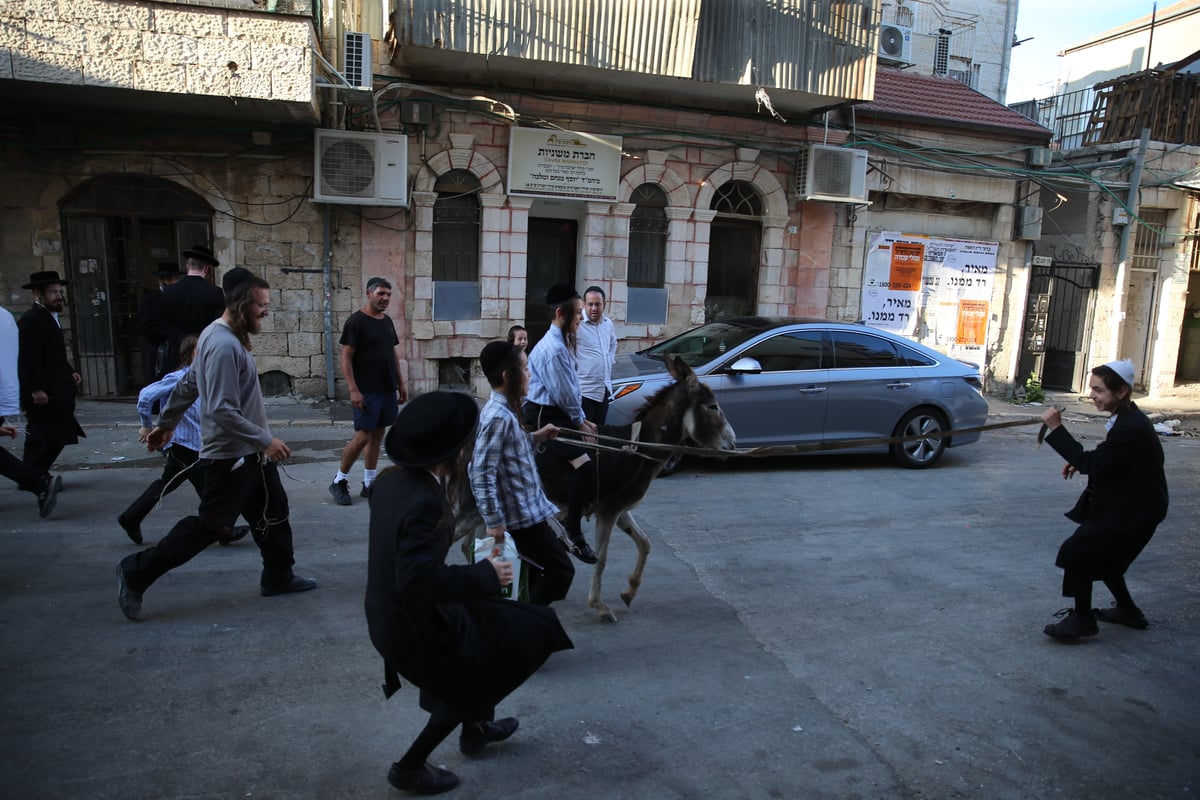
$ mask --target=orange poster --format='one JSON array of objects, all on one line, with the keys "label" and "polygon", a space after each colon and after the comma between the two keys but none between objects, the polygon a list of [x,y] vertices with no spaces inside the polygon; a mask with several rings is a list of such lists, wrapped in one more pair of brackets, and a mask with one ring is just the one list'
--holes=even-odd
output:
[{"label": "orange poster", "polygon": [[916,291],[920,289],[924,257],[925,245],[920,243],[895,241],[891,246],[891,263],[888,288],[894,291]]},{"label": "orange poster", "polygon": [[988,307],[988,301],[979,300],[961,299],[958,305],[956,344],[984,346],[986,338]]}]

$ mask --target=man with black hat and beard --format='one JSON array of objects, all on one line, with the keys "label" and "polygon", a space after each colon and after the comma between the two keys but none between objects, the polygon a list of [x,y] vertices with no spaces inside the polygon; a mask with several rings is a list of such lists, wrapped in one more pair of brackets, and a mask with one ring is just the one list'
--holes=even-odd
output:
[{"label": "man with black hat and beard", "polygon": [[18,368],[21,402],[28,422],[23,457],[24,464],[39,473],[48,473],[63,448],[68,444],[76,444],[79,436],[86,436],[75,418],[76,390],[82,378],[68,360],[59,315],[64,311],[66,282],[54,270],[32,273],[30,282],[22,287],[34,291],[34,305],[18,320],[19,336]]},{"label": "man with black hat and beard", "polygon": [[199,336],[209,323],[220,317],[225,308],[225,296],[222,290],[209,280],[209,274],[221,264],[215,257],[211,249],[202,245],[196,245],[182,253],[186,274],[183,278],[163,292],[160,311],[161,319],[166,323],[170,349],[161,360],[166,370],[172,369],[179,361],[179,345],[185,336],[193,334]]},{"label": "man with black hat and beard", "polygon": [[244,269],[234,268],[222,278],[228,301],[222,316],[208,326],[200,336],[191,370],[177,385],[146,444],[155,451],[168,442],[187,408],[199,398],[202,404],[200,457],[193,468],[202,470],[203,486],[198,513],[180,520],[155,546],[124,558],[117,566],[119,607],[130,621],[139,618],[144,590],[165,573],[185,563],[210,545],[230,535],[239,513],[251,522],[253,539],[260,549],[263,564],[259,587],[263,597],[316,589],[317,581],[295,575],[288,500],[280,480],[277,463],[290,457],[290,448],[270,433],[249,336],[259,332],[270,305],[269,283]]},{"label": "man with black hat and beard", "polygon": [[[585,417],[575,355],[575,335],[581,320],[583,300],[571,286],[559,284],[548,289],[546,300],[552,315],[550,328],[529,354],[528,359],[531,374],[526,402],[523,407],[524,422],[533,431],[549,424],[577,430],[592,442],[598,427]],[[594,496],[596,480],[595,463],[587,449],[577,444],[557,440],[546,444],[546,450],[559,460],[570,473],[567,515],[564,522],[573,553],[582,563],[595,564],[598,558],[581,532],[581,521],[584,507]]]}]

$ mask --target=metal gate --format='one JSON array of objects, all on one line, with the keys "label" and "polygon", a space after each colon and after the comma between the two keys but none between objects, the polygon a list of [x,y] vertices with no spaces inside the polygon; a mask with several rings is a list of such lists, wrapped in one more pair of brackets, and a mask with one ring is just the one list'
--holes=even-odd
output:
[{"label": "metal gate", "polygon": [[1049,265],[1034,265],[1032,269],[1025,321],[1019,382],[1023,383],[1030,372],[1038,375],[1044,387],[1072,391],[1082,391],[1087,370],[1086,355],[1087,335],[1094,307],[1094,292],[1098,284],[1100,265],[1093,263],[1060,262]]}]

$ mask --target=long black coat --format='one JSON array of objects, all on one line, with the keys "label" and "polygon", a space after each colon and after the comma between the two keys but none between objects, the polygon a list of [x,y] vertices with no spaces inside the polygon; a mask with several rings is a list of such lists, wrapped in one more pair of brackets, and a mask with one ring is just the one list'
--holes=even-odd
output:
[{"label": "long black coat", "polygon": [[496,704],[534,673],[553,652],[573,647],[552,609],[501,598],[499,581],[489,561],[466,565],[446,565],[445,560],[452,541],[451,529],[443,521],[446,504],[438,482],[426,469],[396,468],[382,473],[372,485],[367,586],[365,608],[371,641],[385,661],[385,691],[389,696],[399,685],[396,672],[421,689],[420,706],[430,712],[439,702],[458,710],[464,719],[487,719]]},{"label": "long black coat", "polygon": [[[76,397],[75,370],[67,358],[64,335],[60,326],[51,313],[43,306],[35,304],[18,320],[19,338],[18,369],[21,405],[27,416],[31,436],[65,444],[75,444],[84,433],[74,416]],[[47,404],[35,405],[32,396],[34,391],[44,391],[50,400]]]},{"label": "long black coat", "polygon": [[1075,533],[1061,545],[1056,564],[1065,570],[1075,572],[1079,578],[1095,580],[1122,575],[1149,541],[1159,523],[1165,518],[1169,502],[1162,447],[1151,422],[1134,404],[1131,409],[1118,415],[1106,437],[1094,450],[1087,451],[1061,426],[1048,434],[1045,441],[1069,463],[1088,478],[1087,486],[1075,507],[1065,515],[1079,525]]}]

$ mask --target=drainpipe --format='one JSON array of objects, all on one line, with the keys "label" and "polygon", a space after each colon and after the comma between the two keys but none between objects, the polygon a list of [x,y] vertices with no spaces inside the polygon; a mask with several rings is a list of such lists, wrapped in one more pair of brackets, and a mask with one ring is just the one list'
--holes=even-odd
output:
[{"label": "drainpipe", "polygon": [[[1135,160],[1132,168],[1126,202],[1131,218],[1121,231],[1118,244],[1113,308],[1118,312],[1112,328],[1112,336],[1109,350],[1110,358],[1121,358],[1120,349],[1125,319],[1126,285],[1128,273],[1128,257],[1133,229],[1136,223],[1132,217],[1137,213],[1140,185],[1150,134],[1150,128],[1143,128]],[[1146,367],[1143,363],[1140,367],[1144,376]]]},{"label": "drainpipe", "polygon": [[322,240],[323,254],[322,272],[323,288],[324,337],[326,358],[327,390],[327,399],[335,400],[335,381],[333,347],[332,300],[332,253],[331,249],[332,227],[332,210],[330,205],[322,204],[322,212],[323,242]]}]

